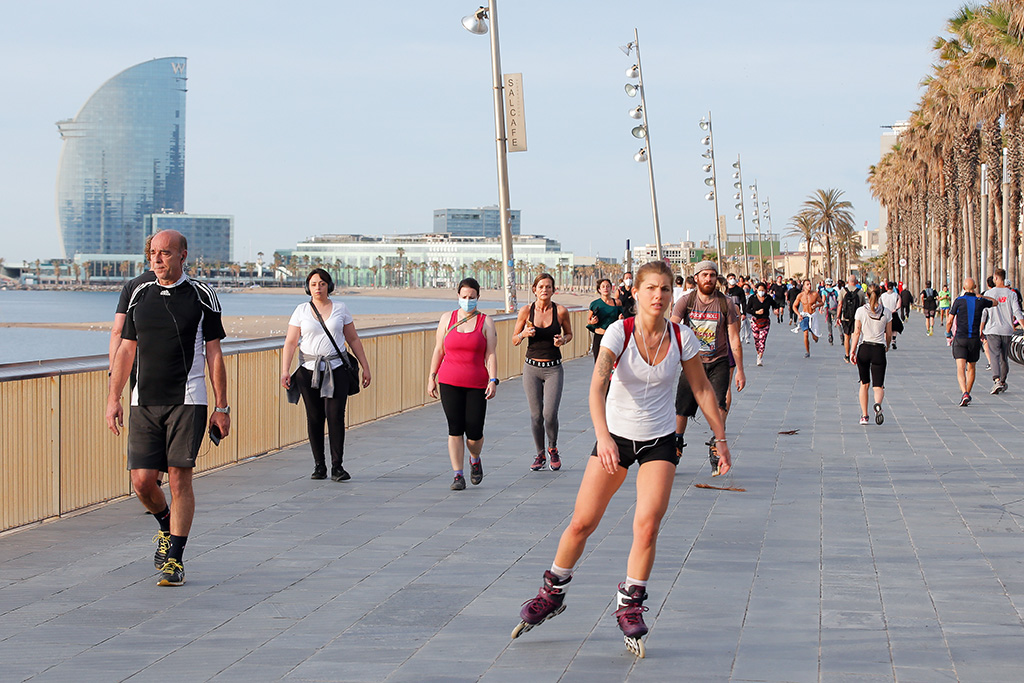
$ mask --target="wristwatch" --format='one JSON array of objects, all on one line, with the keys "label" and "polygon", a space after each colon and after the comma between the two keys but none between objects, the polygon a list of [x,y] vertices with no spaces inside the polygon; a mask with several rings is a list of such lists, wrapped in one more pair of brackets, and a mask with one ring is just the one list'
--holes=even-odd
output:
[{"label": "wristwatch", "polygon": [[500,380],[497,378],[491,378],[490,377],[489,382],[493,382],[496,386],[500,383]]},{"label": "wristwatch", "polygon": [[228,414],[230,414],[230,406],[227,406],[223,408],[217,407],[214,408],[214,412]]}]

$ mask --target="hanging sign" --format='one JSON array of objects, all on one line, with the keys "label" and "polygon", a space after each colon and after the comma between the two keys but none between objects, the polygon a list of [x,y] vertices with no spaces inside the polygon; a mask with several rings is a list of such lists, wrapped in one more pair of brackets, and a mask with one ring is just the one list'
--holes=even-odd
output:
[{"label": "hanging sign", "polygon": [[522,73],[504,74],[503,88],[505,104],[506,146],[508,152],[527,151],[527,147],[524,104],[522,86]]}]

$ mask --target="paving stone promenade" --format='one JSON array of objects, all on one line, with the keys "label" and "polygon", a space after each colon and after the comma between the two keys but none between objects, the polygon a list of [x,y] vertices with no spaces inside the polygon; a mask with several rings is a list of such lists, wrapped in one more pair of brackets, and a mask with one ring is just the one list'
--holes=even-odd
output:
[{"label": "paving stone promenade", "polygon": [[518,381],[503,383],[487,417],[484,484],[451,493],[441,406],[417,410],[349,431],[347,465],[354,478],[345,484],[311,481],[308,447],[300,446],[197,479],[198,512],[186,555],[187,585],[158,589],[151,559],[154,524],[134,499],[0,538],[0,681],[216,680],[355,681],[1016,681],[1024,676],[1024,418],[1024,367],[1012,366],[1008,394],[990,397],[984,371],[971,407],[959,409],[953,364],[942,336],[924,337],[920,315],[890,357],[885,425],[858,426],[855,372],[824,339],[806,361],[796,335],[773,325],[763,369],[748,364],[749,387],[735,399],[729,426],[737,467],[725,483],[746,488],[744,493],[697,489],[693,484],[710,481],[702,423],[694,425],[661,535],[649,592],[647,659],[628,655],[610,612],[630,542],[632,475],[593,536],[569,592],[566,612],[513,642],[508,639],[522,602],[534,595],[568,517],[592,439],[585,395],[592,361],[569,362],[561,415],[562,472],[529,472],[532,447],[524,398]]}]

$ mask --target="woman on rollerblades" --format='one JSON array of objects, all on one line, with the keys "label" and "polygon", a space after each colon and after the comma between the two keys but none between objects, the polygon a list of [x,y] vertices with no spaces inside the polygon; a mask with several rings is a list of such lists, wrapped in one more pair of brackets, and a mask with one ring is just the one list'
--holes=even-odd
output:
[{"label": "woman on rollerblades", "polygon": [[629,466],[638,462],[632,548],[628,559],[626,580],[619,584],[615,615],[628,649],[641,658],[646,654],[642,637],[649,632],[642,618],[647,582],[653,564],[659,527],[669,502],[678,460],[675,448],[675,395],[680,364],[715,435],[722,475],[732,467],[718,403],[698,356],[700,345],[691,329],[673,324],[664,316],[672,303],[672,271],[661,261],[648,263],[639,269],[632,290],[638,308],[636,317],[614,322],[605,333],[592,377],[589,404],[597,441],[581,482],[572,520],[562,535],[553,565],[545,574],[538,596],[524,604],[513,638],[565,610],[564,597],[576,563],[582,555],[589,535],[596,529],[609,502],[625,480]]}]

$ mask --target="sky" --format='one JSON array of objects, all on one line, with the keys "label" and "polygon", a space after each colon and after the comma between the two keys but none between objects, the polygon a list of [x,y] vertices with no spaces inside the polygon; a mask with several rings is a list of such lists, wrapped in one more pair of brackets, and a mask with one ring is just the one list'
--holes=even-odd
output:
[{"label": "sky", "polygon": [[[0,256],[10,262],[61,257],[54,202],[57,167],[62,143],[54,122],[74,116],[92,93],[119,71],[156,57],[188,57],[185,211],[235,215],[235,259],[247,261],[323,233],[395,234],[432,231],[432,210],[498,204],[489,37],[470,34],[459,23],[481,0],[393,0],[389,3],[180,0],[176,3],[36,1],[0,4],[0,58],[6,66],[0,121]],[[618,49],[639,34],[662,242],[711,239],[715,224],[713,204],[705,199],[700,117],[712,112],[721,211],[731,233],[741,230],[733,210],[731,164],[741,155],[744,186],[757,182],[761,199],[769,197],[774,231],[781,234],[804,200],[818,188],[839,188],[853,204],[858,225],[877,229],[879,210],[866,185],[868,167],[879,159],[881,127],[908,118],[935,58],[930,46],[962,3],[945,0],[724,2],[499,0],[497,11],[503,73],[522,73],[528,151],[508,155],[511,207],[522,211],[522,233],[547,235],[578,255],[622,258],[627,238],[634,246],[655,241],[647,168],[632,157],[643,144],[631,136],[628,110],[640,102],[622,91],[632,59]]]}]

